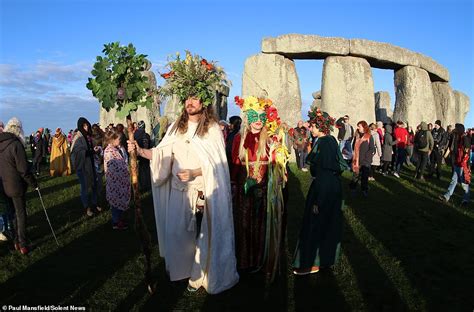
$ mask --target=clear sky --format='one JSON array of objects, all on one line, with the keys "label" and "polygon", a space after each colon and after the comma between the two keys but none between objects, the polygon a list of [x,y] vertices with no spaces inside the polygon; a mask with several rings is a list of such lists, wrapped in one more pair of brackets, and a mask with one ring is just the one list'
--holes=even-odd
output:
[{"label": "clear sky", "polygon": [[[310,34],[348,38],[360,38],[391,43],[429,56],[450,70],[452,88],[461,91],[474,100],[474,55],[473,51],[474,9],[472,0],[406,1],[393,0],[363,1],[258,1],[164,1],[46,0],[38,1],[0,0],[0,120],[6,121],[15,115],[23,121],[26,134],[40,127],[61,128],[65,131],[75,128],[78,117],[85,116],[92,122],[98,122],[98,103],[85,86],[96,56],[101,54],[104,43],[119,41],[123,44],[133,43],[139,52],[149,56],[155,72],[162,71],[168,55],[189,50],[211,60],[215,60],[224,67],[233,83],[229,100],[230,115],[238,112],[233,103],[233,96],[241,93],[241,75],[246,57],[260,52],[261,38],[291,33]],[[311,93],[321,88],[322,61],[296,61],[301,87],[304,113],[312,100]],[[385,90],[391,93],[392,107],[394,103],[393,71],[373,70],[375,91]],[[465,119],[466,127],[474,126],[474,108]]]}]

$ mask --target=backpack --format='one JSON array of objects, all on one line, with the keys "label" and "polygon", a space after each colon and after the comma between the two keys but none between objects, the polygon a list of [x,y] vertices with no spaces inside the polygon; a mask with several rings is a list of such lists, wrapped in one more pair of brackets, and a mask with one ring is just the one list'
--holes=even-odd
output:
[{"label": "backpack", "polygon": [[422,130],[417,133],[417,137],[415,139],[415,145],[417,150],[423,149],[427,147],[428,145],[427,132],[426,130]]}]

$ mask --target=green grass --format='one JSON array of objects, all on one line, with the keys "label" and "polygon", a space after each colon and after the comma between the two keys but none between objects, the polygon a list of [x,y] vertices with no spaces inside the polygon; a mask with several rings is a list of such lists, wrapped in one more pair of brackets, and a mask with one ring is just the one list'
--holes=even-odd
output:
[{"label": "green grass", "polygon": [[[86,219],[79,198],[79,187],[76,176],[57,178],[41,177],[40,183],[45,204],[61,245],[57,247],[52,236],[37,195],[33,191],[27,194],[29,238],[36,247],[30,255],[25,257],[12,250],[10,244],[0,243],[0,304],[68,304],[85,305],[95,311],[121,310],[180,311],[247,311],[256,310],[301,311],[472,311],[474,304],[474,207],[460,208],[452,204],[443,204],[435,199],[449,184],[448,172],[444,171],[442,181],[414,182],[411,169],[399,180],[393,177],[376,176],[377,182],[371,182],[369,198],[349,196],[348,185],[350,173],[343,174],[346,199],[342,257],[333,270],[326,270],[310,276],[296,277],[291,274],[291,262],[304,206],[304,199],[310,183],[309,173],[299,173],[292,164],[288,184],[290,196],[288,206],[287,255],[282,261],[282,273],[272,285],[266,285],[261,274],[242,275],[240,283],[232,289],[219,295],[209,296],[202,290],[192,294],[185,291],[186,283],[170,283],[166,277],[163,260],[158,257],[158,248],[153,249],[153,273],[157,283],[157,292],[151,297],[147,292],[143,280],[143,258],[137,236],[133,230],[118,232],[111,229],[109,210],[91,219]],[[143,207],[155,248],[156,239],[150,194],[145,194]],[[457,205],[461,200],[458,192],[453,199]]]}]

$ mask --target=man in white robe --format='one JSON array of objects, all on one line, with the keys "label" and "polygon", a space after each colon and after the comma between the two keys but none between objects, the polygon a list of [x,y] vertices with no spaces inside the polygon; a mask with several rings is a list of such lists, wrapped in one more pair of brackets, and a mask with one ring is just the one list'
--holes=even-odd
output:
[{"label": "man in white robe", "polygon": [[[218,123],[209,117],[212,112],[212,107],[204,107],[199,99],[191,96],[185,103],[183,113],[170,128],[158,146],[150,150],[142,149],[135,144],[129,142],[129,150],[137,149],[138,155],[150,159],[153,197],[160,255],[165,258],[166,268],[172,282],[189,278],[188,290],[194,291],[203,286],[209,294],[219,293],[233,287],[239,280],[236,265],[230,181],[224,141]],[[198,195],[199,190],[203,193],[205,201],[201,227],[199,234],[196,218]]]}]

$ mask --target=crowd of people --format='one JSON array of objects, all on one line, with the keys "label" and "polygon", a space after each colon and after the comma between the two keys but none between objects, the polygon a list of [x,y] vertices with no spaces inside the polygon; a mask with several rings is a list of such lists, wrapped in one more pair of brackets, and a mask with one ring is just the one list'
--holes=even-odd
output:
[{"label": "crowd of people", "polygon": [[[145,131],[145,123],[141,121],[132,126],[133,140],[122,124],[92,125],[85,117],[78,118],[77,129],[66,136],[58,128],[52,138],[47,130],[39,129],[30,139],[33,162],[28,165],[21,122],[16,117],[0,128],[1,198],[6,208],[2,215],[3,233],[8,233],[16,249],[23,254],[30,253],[26,232],[26,195],[27,183],[36,190],[43,158],[50,153],[50,176],[61,176],[76,173],[80,186],[80,197],[86,216],[91,217],[104,210],[99,203],[103,192],[111,212],[113,230],[126,230],[128,226],[125,211],[129,208],[132,192],[130,182],[129,153],[137,151],[140,191],[152,191],[160,257],[165,259],[166,271],[171,281],[188,280],[188,291],[193,292],[202,287],[210,294],[219,293],[235,286],[241,274],[263,273],[269,283],[281,273],[280,260],[283,256],[286,234],[288,191],[287,185],[290,153],[294,150],[298,170],[308,171],[312,178],[306,201],[292,267],[294,275],[307,275],[332,266],[337,262],[341,247],[343,215],[342,173],[346,170],[353,172],[350,187],[355,195],[359,183],[363,196],[369,196],[369,181],[375,180],[376,174],[401,176],[404,166],[415,166],[415,179],[440,178],[442,161],[452,167],[452,179],[446,193],[440,195],[440,200],[449,201],[457,184],[461,184],[464,191],[463,206],[469,203],[469,188],[474,142],[473,130],[466,131],[461,123],[444,130],[439,119],[433,125],[422,122],[414,130],[400,120],[395,123],[369,123],[363,120],[352,126],[348,115],[336,119],[317,108],[310,109],[307,122],[300,121],[293,129],[282,121],[271,99],[252,97],[234,99],[241,110],[241,116],[233,116],[227,121],[217,121],[211,104],[214,93],[209,86],[214,67],[204,59],[188,55],[185,60],[175,59],[174,73],[165,77],[174,94],[179,94],[182,106],[176,121],[168,125],[163,118],[150,136]],[[186,66],[194,66],[196,77],[186,77]],[[101,189],[105,175],[105,192]]]}]

